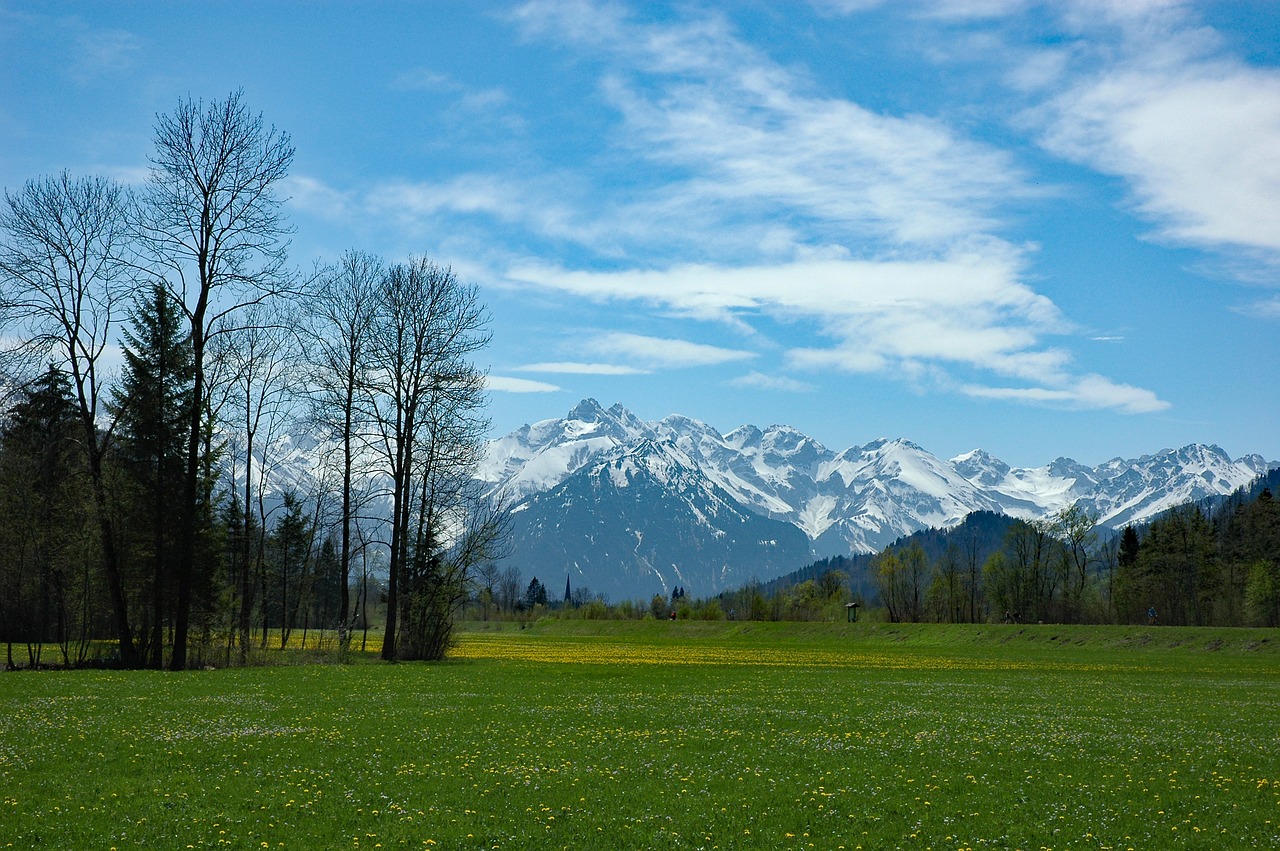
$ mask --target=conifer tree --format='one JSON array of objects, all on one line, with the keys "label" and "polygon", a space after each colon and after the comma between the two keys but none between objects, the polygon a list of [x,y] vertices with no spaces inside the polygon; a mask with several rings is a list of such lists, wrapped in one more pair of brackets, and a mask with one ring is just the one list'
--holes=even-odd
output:
[{"label": "conifer tree", "polygon": [[0,573],[5,591],[0,616],[8,649],[8,667],[13,667],[12,644],[15,639],[28,643],[28,665],[40,665],[40,643],[55,642],[63,646],[65,665],[68,642],[85,629],[83,606],[73,605],[76,572],[89,569],[88,560],[71,551],[74,542],[82,538],[76,528],[83,523],[86,495],[78,491],[81,469],[76,450],[77,411],[66,374],[52,366],[22,391],[0,435],[0,508],[4,522],[0,526]]},{"label": "conifer tree", "polygon": [[190,418],[194,372],[192,353],[180,307],[162,286],[154,285],[147,299],[138,300],[131,315],[132,330],[124,331],[126,367],[116,397],[121,456],[140,494],[140,512],[144,519],[146,546],[142,547],[150,564],[150,638],[145,638],[148,662],[155,667],[162,667],[164,626],[171,623],[174,567],[181,517],[173,509],[180,504],[182,479],[185,468],[186,428]]}]

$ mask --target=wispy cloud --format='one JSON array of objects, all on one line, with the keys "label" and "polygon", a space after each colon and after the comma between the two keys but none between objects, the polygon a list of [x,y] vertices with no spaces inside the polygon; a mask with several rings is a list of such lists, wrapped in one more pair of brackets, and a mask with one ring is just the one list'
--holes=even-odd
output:
[{"label": "wispy cloud", "polygon": [[599,363],[561,362],[541,362],[515,367],[516,371],[527,372],[540,372],[558,374],[607,375],[630,375],[649,374],[652,370],[623,365]]},{"label": "wispy cloud", "polygon": [[[1019,256],[1011,251],[1002,255],[959,255],[936,261],[872,261],[830,260],[750,267],[684,266],[661,270],[610,272],[569,271],[540,265],[512,269],[509,277],[518,282],[601,301],[633,301],[704,319],[731,321],[756,314],[814,323],[829,345],[786,349],[783,356],[790,369],[815,372],[827,370],[913,377],[925,372],[976,369],[1006,378],[1037,382],[1040,386],[1026,391],[992,390],[981,395],[1013,401],[1056,401],[1135,412],[1158,409],[1165,404],[1149,391],[1078,374],[1070,353],[1045,341],[1075,330],[1053,303],[1021,282]],[[653,358],[672,358],[698,364],[698,359],[676,353],[691,351],[668,340],[618,334],[599,336],[587,344],[596,351],[659,365]],[[718,355],[702,363],[725,362]]]},{"label": "wispy cloud", "polygon": [[106,72],[117,73],[133,68],[137,58],[144,49],[144,41],[133,33],[116,29],[86,29],[75,38],[76,50],[72,71],[79,77],[89,79]]},{"label": "wispy cloud", "polygon": [[405,71],[392,80],[391,88],[403,91],[420,91],[446,94],[454,97],[459,105],[468,110],[480,112],[508,105],[511,99],[508,93],[500,87],[478,88],[469,85],[448,74],[435,71],[429,68],[419,67]]},{"label": "wispy cloud", "polygon": [[770,375],[754,371],[729,381],[731,386],[742,388],[795,393],[805,393],[812,392],[817,389],[813,384],[784,376]]},{"label": "wispy cloud", "polygon": [[485,380],[487,389],[496,392],[514,393],[519,394],[560,392],[562,388],[553,384],[527,379],[503,376],[488,375]]},{"label": "wispy cloud", "polygon": [[1280,296],[1274,296],[1237,309],[1239,313],[1257,318],[1271,320],[1280,320]]},{"label": "wispy cloud", "polygon": [[624,120],[624,139],[634,154],[675,171],[665,190],[729,218],[741,215],[744,203],[755,216],[799,215],[809,237],[846,241],[852,232],[873,236],[890,245],[936,246],[990,228],[995,222],[995,210],[1007,197],[1028,191],[1015,163],[1004,152],[970,140],[929,116],[898,116],[875,112],[846,99],[824,95],[803,74],[780,65],[738,37],[729,23],[715,14],[679,22],[643,23],[629,18],[616,7],[558,0],[524,4],[517,16],[533,33],[554,34],[604,58],[609,66],[601,88]]},{"label": "wispy cloud", "polygon": [[288,203],[295,208],[323,218],[338,219],[350,215],[355,199],[353,193],[340,191],[313,177],[302,175],[289,175],[282,182],[282,194],[288,199]]},{"label": "wispy cloud", "polygon": [[1099,37],[1096,50],[1079,52],[1074,77],[1037,112],[1043,146],[1056,154],[1126,180],[1136,212],[1155,225],[1154,237],[1175,244],[1212,248],[1227,253],[1234,267],[1247,260],[1275,270],[1280,264],[1280,156],[1280,68],[1247,65],[1225,52],[1217,37],[1174,3],[1150,3],[1146,9],[1080,0],[1085,12],[1103,9],[1100,19],[1078,12],[1069,22]]},{"label": "wispy cloud", "polygon": [[755,352],[720,347],[678,339],[662,338],[619,332],[598,335],[583,342],[582,346],[588,352],[628,361],[652,369],[666,369],[716,365],[750,359],[757,356]]},{"label": "wispy cloud", "polygon": [[[1035,385],[1031,394],[1000,391],[1009,400],[1109,400],[1116,409],[1137,410],[1148,391],[1119,384],[1105,393],[1076,364],[1063,339],[1079,332],[1051,301],[1028,283],[1035,250],[1000,237],[1010,201],[1042,195],[1011,155],[930,116],[879,111],[827,91],[796,66],[780,64],[741,37],[724,15],[695,13],[651,21],[619,5],[577,0],[532,0],[511,13],[524,35],[588,56],[598,69],[598,93],[619,123],[601,138],[601,160],[612,164],[608,175],[562,167],[461,174],[443,181],[390,181],[364,190],[352,209],[397,222],[408,232],[458,231],[468,221],[502,224],[513,261],[491,257],[501,283],[597,301],[646,305],[667,317],[724,322],[753,335],[758,321],[800,323],[812,330],[804,344],[781,348],[781,365],[788,370],[871,372],[897,377],[942,372],[935,386],[956,387],[947,372],[986,372],[995,386],[1011,379]],[[534,365],[546,372],[597,373],[602,365],[640,370],[713,365],[756,357],[757,353],[698,342],[703,326],[692,325],[680,340],[625,334],[600,335],[584,343],[585,359]],[[954,19],[998,15],[1009,3],[921,2],[917,12]],[[460,88],[450,76],[421,68],[401,77],[402,87],[448,91]],[[303,202],[340,206],[347,196],[301,185]],[[1057,128],[1066,110],[1043,119]],[[539,258],[569,255],[574,263]]]},{"label": "wispy cloud", "polygon": [[1063,387],[1056,388],[1040,387],[994,387],[967,385],[961,388],[961,392],[974,397],[1025,402],[1062,404],[1070,407],[1088,409],[1115,409],[1125,413],[1136,414],[1156,412],[1168,409],[1170,405],[1148,390],[1117,383],[1098,375],[1088,375],[1067,382]]}]

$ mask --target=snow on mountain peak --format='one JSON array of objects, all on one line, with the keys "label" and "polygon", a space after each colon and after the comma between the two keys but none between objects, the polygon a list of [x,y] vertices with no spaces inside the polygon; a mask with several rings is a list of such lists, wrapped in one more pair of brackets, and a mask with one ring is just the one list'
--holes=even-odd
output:
[{"label": "snow on mountain peak", "polygon": [[594,399],[583,399],[564,419],[544,421],[491,442],[480,477],[496,489],[505,488],[516,500],[554,487],[588,463],[606,462],[619,485],[642,472],[656,481],[688,484],[691,471],[755,513],[788,522],[803,530],[823,554],[876,550],[893,539],[927,526],[949,526],[975,510],[997,511],[1025,519],[1044,517],[1079,501],[1105,524],[1118,526],[1150,516],[1179,501],[1229,492],[1267,471],[1270,465],[1259,456],[1247,456],[1233,462],[1219,446],[1195,444],[1132,460],[1114,459],[1094,468],[1063,457],[1039,468],[1014,468],[979,448],[944,461],[907,439],[881,438],[835,453],[790,425],[772,425],[763,430],[744,424],[723,435],[706,423],[675,413],[654,424],[642,421],[619,403],[605,411]]},{"label": "snow on mountain peak", "polygon": [[581,401],[573,409],[569,411],[566,419],[587,422],[597,422],[605,412],[599,403],[593,398],[587,398]]}]

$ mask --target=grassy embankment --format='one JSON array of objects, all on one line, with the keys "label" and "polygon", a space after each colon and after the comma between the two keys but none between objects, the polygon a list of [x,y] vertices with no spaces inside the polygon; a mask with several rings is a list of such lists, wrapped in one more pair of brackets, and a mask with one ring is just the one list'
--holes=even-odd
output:
[{"label": "grassy embankment", "polygon": [[374,848],[714,847],[807,848],[1270,848],[1280,842],[1280,642],[1266,631],[1063,627],[544,621],[529,629],[491,623],[469,625],[452,661],[440,664],[267,667],[194,672],[22,672],[0,676],[0,846],[78,848]]}]

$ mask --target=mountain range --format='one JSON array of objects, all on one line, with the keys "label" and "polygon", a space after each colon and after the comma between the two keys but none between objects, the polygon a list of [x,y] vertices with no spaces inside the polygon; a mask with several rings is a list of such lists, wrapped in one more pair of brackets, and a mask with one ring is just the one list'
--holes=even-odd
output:
[{"label": "mountain range", "polygon": [[742,426],[723,435],[704,422],[677,415],[646,423],[618,403],[607,409],[587,398],[562,417],[526,425],[490,443],[478,477],[512,504],[511,559],[525,573],[541,576],[548,588],[558,588],[558,576],[567,573],[571,584],[616,598],[644,597],[679,585],[696,595],[711,594],[755,579],[768,580],[819,557],[875,552],[898,538],[921,529],[955,526],[973,511],[990,511],[1025,519],[1046,517],[1076,502],[1097,515],[1101,524],[1116,528],[1151,517],[1175,505],[1229,493],[1279,465],[1254,454],[1233,460],[1218,446],[1194,444],[1132,459],[1116,458],[1093,468],[1064,457],[1036,468],[1015,468],[979,449],[944,461],[906,439],[880,439],[836,452],[790,426]]}]

